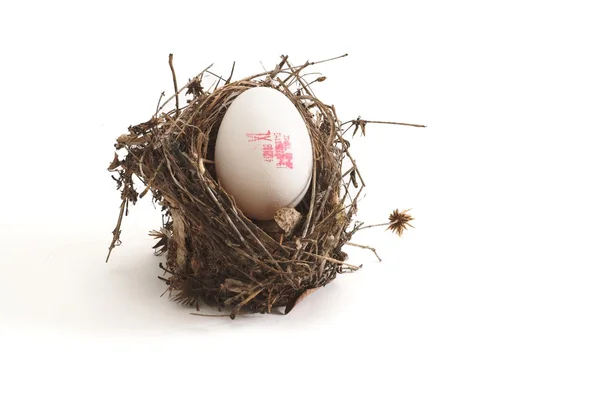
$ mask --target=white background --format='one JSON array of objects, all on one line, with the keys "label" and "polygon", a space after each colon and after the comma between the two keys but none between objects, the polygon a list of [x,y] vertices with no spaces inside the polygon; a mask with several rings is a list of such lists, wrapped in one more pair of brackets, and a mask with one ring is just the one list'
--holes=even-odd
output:
[{"label": "white background", "polygon": [[[550,399],[598,399],[600,395],[600,266],[598,253],[600,217],[598,209],[600,74],[598,13],[593,1],[385,2],[372,0],[363,3],[293,2],[97,2],[3,2],[0,6],[0,94],[2,156],[0,160],[0,377],[2,398],[197,398]],[[107,170],[115,137],[152,115],[160,92],[173,90],[166,57],[173,52],[180,83],[214,62],[214,70],[228,74],[232,61],[237,61],[236,79],[274,66],[283,53],[297,63],[349,53],[350,57],[313,68],[329,78],[314,89],[321,99],[336,106],[342,118],[382,119],[427,124],[427,129],[369,125],[367,137],[354,140],[351,145],[367,184],[367,196],[361,204],[360,218],[368,223],[384,222],[393,208],[413,208],[414,226],[402,239],[376,228],[356,236],[355,241],[376,246],[384,261],[378,264],[371,253],[351,251],[353,262],[366,264],[359,273],[343,276],[308,298],[288,316],[254,316],[243,318],[202,318],[160,296],[164,288],[147,232],[160,226],[160,215],[147,200],[134,207],[123,225],[123,242],[106,265],[104,259],[118,211],[119,197]]]}]

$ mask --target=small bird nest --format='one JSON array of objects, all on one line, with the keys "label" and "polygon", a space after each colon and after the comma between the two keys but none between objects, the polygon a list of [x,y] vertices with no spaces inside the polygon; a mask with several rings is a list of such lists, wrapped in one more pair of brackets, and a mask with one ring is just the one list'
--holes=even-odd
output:
[{"label": "small bird nest", "polygon": [[[226,79],[211,72],[209,67],[179,89],[170,54],[169,60],[176,94],[163,101],[164,93],[152,118],[146,122],[129,127],[128,133],[118,137],[115,147],[118,151],[109,167],[121,193],[121,207],[109,252],[120,243],[121,224],[129,206],[149,193],[162,208],[163,222],[161,229],[150,233],[159,240],[155,247],[157,253],[167,253],[166,265],[160,264],[171,298],[184,304],[197,306],[203,301],[230,310],[231,319],[240,313],[269,313],[284,305],[286,314],[306,295],[332,281],[337,274],[354,271],[361,267],[349,263],[343,248],[364,225],[354,221],[358,202],[365,185],[355,161],[349,151],[350,144],[343,136],[363,132],[368,121],[359,118],[343,123],[337,117],[335,108],[320,101],[313,93],[310,85],[326,80],[322,75],[309,82],[305,70],[316,63],[307,62],[299,66],[293,66],[285,55],[273,70],[235,81],[231,81],[233,73]],[[216,138],[220,124],[228,107],[243,91],[255,87],[271,87],[286,95],[296,107],[306,123],[312,143],[314,161],[310,188],[297,208],[280,208],[271,222],[248,219],[237,206],[235,200],[219,185],[213,160]],[[412,219],[407,213],[395,210],[384,225],[400,235]],[[144,188],[139,193],[133,176],[142,181]],[[180,107],[179,96],[187,96],[187,103]],[[174,109],[164,113],[165,106],[174,102]],[[205,90],[205,81],[213,79],[213,85]],[[376,255],[375,249],[365,246],[359,246],[372,251]]]}]

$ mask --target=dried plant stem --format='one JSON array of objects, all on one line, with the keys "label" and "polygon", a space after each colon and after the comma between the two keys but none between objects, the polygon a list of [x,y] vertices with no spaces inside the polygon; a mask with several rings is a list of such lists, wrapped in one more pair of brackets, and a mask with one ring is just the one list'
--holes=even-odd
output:
[{"label": "dried plant stem", "polygon": [[358,244],[349,242],[347,242],[346,245],[347,245],[360,248],[365,249],[372,251],[380,263],[382,260],[377,253],[375,248],[368,246]]},{"label": "dried plant stem", "polygon": [[341,261],[327,256],[304,252],[306,254],[316,258],[330,262],[335,264],[344,265],[350,267],[350,269],[357,270],[361,268],[363,266],[358,266]]},{"label": "dried plant stem", "polygon": [[348,53],[345,53],[345,54],[327,59],[322,60],[314,62],[311,62],[307,65],[313,66],[319,64],[328,62],[346,57],[348,56]]},{"label": "dried plant stem", "polygon": [[417,127],[422,128],[426,128],[426,125],[407,123],[400,122],[384,121],[370,120],[366,120],[359,117],[356,119],[347,121],[341,124],[341,126],[345,126],[349,124],[360,126],[361,125],[366,125],[367,123],[374,124],[398,125],[405,126]]},{"label": "dried plant stem", "polygon": [[160,105],[161,105],[161,101],[164,97],[165,96],[165,92],[163,91],[159,97],[157,104],[156,109],[154,116],[156,117],[158,113]]},{"label": "dried plant stem", "polygon": [[355,230],[357,230],[357,231],[366,229],[371,228],[384,226],[388,226],[391,224],[388,222],[384,223],[368,225],[361,226]]},{"label": "dried plant stem", "polygon": [[236,64],[234,60],[232,67],[229,78],[227,80],[225,83],[225,84],[229,84],[230,83],[233,76],[234,70],[235,70],[235,66]]},{"label": "dried plant stem", "polygon": [[200,77],[214,65],[212,64],[211,64],[203,70],[200,74],[198,74],[196,78],[190,80],[187,84],[182,87],[175,93],[163,102],[162,104],[156,112],[157,115],[169,102],[178,96],[181,92],[189,87],[189,85],[195,82],[195,79],[198,79]]},{"label": "dried plant stem", "polygon": [[173,54],[169,54],[169,65],[171,70],[174,88],[176,105],[175,112],[176,117],[180,116],[179,115],[179,93],[176,76],[173,63]]},{"label": "dried plant stem", "polygon": [[[314,62],[307,61],[304,65],[300,67],[296,67],[282,68],[278,71],[281,73],[289,73],[289,75],[295,75],[300,74],[301,70],[309,66],[315,65],[339,59],[348,56],[347,53],[340,56]],[[270,75],[272,71],[265,71],[265,72],[253,75],[244,79],[248,80],[254,80],[254,79]],[[281,56],[287,61],[288,56]]]},{"label": "dried plant stem", "polygon": [[221,204],[217,199],[212,189],[213,188],[207,187],[208,190],[207,190],[211,198],[219,208],[222,213],[222,214],[227,220],[229,224],[233,229],[236,233],[241,243],[245,243],[245,240],[235,225],[231,220],[229,216]]},{"label": "dried plant stem", "polygon": [[[206,317],[211,317],[220,318],[224,317],[226,318],[230,318],[230,315],[228,314],[208,314],[192,312],[192,313],[189,314],[192,315]],[[238,316],[240,315],[239,313]]]},{"label": "dried plant stem", "polygon": [[400,125],[425,128],[427,127],[425,125],[417,124],[406,123],[396,122],[383,121],[367,120],[360,120],[365,123],[376,124]]},{"label": "dried plant stem", "polygon": [[121,226],[124,214],[126,208],[127,200],[128,199],[124,198],[121,203],[119,217],[115,228],[113,231],[113,238],[111,243],[109,249],[105,262],[108,262],[112,251],[116,246],[119,240],[121,230]]}]

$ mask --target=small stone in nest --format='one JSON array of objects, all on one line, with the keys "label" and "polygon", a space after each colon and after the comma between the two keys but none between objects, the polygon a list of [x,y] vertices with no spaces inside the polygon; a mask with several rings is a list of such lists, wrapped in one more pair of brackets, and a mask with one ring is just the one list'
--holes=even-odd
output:
[{"label": "small stone in nest", "polygon": [[274,219],[278,226],[288,235],[293,231],[298,224],[302,217],[302,216],[298,211],[293,208],[283,207],[275,212]]}]

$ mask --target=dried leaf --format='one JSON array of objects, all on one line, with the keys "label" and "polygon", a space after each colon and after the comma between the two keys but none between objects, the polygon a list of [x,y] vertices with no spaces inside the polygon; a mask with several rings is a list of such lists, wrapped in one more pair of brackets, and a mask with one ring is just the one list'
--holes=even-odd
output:
[{"label": "dried leaf", "polygon": [[360,128],[361,132],[361,135],[364,136],[366,135],[366,130],[365,132],[366,123],[369,121],[363,120],[359,115],[358,118],[352,121],[352,125],[353,124],[355,129],[354,130],[352,134],[352,137],[354,137],[356,133],[357,133]]},{"label": "dried leaf", "polygon": [[360,126],[361,130],[362,136],[366,136],[366,132],[365,129],[366,125],[366,121],[364,120],[359,120],[358,122]]},{"label": "dried leaf", "polygon": [[113,171],[120,166],[121,163],[120,162],[117,153],[115,152],[113,160],[110,164],[108,168],[108,171]]},{"label": "dried leaf", "polygon": [[285,310],[285,314],[287,314],[309,295],[313,293],[320,288],[318,287],[316,288],[310,288],[302,292],[297,296],[292,298],[288,303]]},{"label": "dried leaf", "polygon": [[155,249],[155,254],[160,255],[164,254],[167,250],[168,246],[168,239],[169,238],[163,237],[151,248]]},{"label": "dried leaf", "polygon": [[354,168],[350,173],[350,178],[352,183],[355,188],[358,188],[358,185],[356,177],[356,171]]},{"label": "dried leaf", "polygon": [[169,235],[167,231],[163,228],[159,231],[154,230],[149,233],[149,237],[150,235],[159,241],[152,247],[155,251],[155,255],[161,255],[165,253],[168,249]]}]

